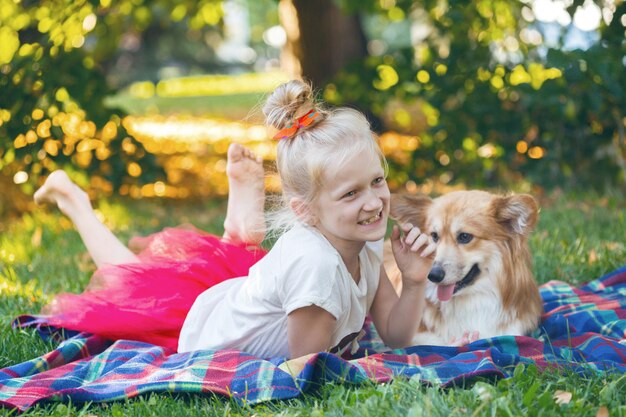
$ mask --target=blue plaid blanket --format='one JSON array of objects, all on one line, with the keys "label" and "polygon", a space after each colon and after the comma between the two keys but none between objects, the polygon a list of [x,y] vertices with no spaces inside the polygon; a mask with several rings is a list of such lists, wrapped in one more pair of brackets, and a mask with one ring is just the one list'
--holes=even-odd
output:
[{"label": "blue plaid blanket", "polygon": [[540,369],[556,366],[564,366],[577,372],[626,372],[626,266],[576,289],[564,282],[552,281],[540,287],[545,311],[540,327],[531,338],[507,336],[479,340],[463,347],[417,346],[399,350],[386,350],[369,321],[365,327],[366,335],[359,351],[353,358],[339,357],[327,352],[287,361],[282,358],[262,359],[239,351],[225,350],[208,350],[189,353],[179,353],[146,343],[121,340],[113,342],[94,335],[69,333],[46,325],[44,317],[19,316],[13,324],[17,327],[37,327],[42,336],[60,341],[58,348],[38,358],[0,370],[0,404],[9,409],[25,410],[39,401],[101,402],[127,399],[148,392],[218,393],[251,404],[269,400],[293,398],[329,382],[344,382],[357,383],[364,381],[384,382],[396,377],[414,377],[428,383],[446,386],[480,376],[509,378],[518,364],[534,364]]}]

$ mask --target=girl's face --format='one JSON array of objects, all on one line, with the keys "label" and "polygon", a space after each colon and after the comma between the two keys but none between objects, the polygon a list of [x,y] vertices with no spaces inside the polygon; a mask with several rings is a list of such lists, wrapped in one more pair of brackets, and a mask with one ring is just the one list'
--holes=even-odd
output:
[{"label": "girl's face", "polygon": [[314,225],[341,254],[344,249],[351,249],[360,250],[366,241],[375,241],[381,239],[385,236],[390,202],[390,193],[385,178],[385,174],[378,155],[367,149],[350,157],[339,166],[334,167],[325,172],[320,192],[313,206]]}]

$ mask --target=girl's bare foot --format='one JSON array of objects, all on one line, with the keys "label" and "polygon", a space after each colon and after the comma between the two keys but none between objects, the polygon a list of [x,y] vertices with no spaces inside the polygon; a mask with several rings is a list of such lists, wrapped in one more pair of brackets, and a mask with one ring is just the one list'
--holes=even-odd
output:
[{"label": "girl's bare foot", "polygon": [[42,186],[34,194],[35,203],[40,204],[48,203],[57,205],[61,212],[68,216],[75,226],[95,264],[100,267],[106,264],[123,264],[139,262],[138,258],[120,241],[114,235],[96,216],[87,193],[72,181],[65,172],[59,170],[51,173]]},{"label": "girl's bare foot", "polygon": [[229,183],[229,194],[226,218],[224,224],[224,239],[231,242],[244,243],[256,245],[261,243],[265,236],[264,201],[265,197],[264,190],[264,172],[262,159],[246,148],[239,144],[233,143],[229,147],[227,156],[228,160],[226,169]]},{"label": "girl's bare foot", "polygon": [[42,186],[34,193],[34,202],[39,205],[47,203],[52,204],[56,204],[61,211],[71,219],[73,219],[79,214],[81,210],[86,210],[90,212],[93,211],[88,195],[70,179],[64,171],[58,170],[50,174]]}]

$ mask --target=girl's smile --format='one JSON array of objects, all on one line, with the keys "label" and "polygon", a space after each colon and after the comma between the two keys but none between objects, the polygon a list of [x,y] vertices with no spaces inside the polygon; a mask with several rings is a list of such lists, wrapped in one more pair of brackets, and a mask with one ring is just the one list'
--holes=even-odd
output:
[{"label": "girl's smile", "polygon": [[378,222],[382,219],[382,210],[379,212],[374,216],[373,216],[368,219],[363,220],[357,223],[361,224],[359,225],[364,225],[366,226],[374,224]]}]

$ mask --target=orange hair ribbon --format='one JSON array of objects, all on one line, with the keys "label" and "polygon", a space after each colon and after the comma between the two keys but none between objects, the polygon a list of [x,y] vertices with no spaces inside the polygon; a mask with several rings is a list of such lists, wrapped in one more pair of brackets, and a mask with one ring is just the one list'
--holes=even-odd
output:
[{"label": "orange hair ribbon", "polygon": [[297,119],[297,120],[278,132],[273,136],[273,139],[279,140],[293,137],[297,132],[300,128],[310,126],[319,115],[319,114],[316,110],[312,109],[303,116]]}]

